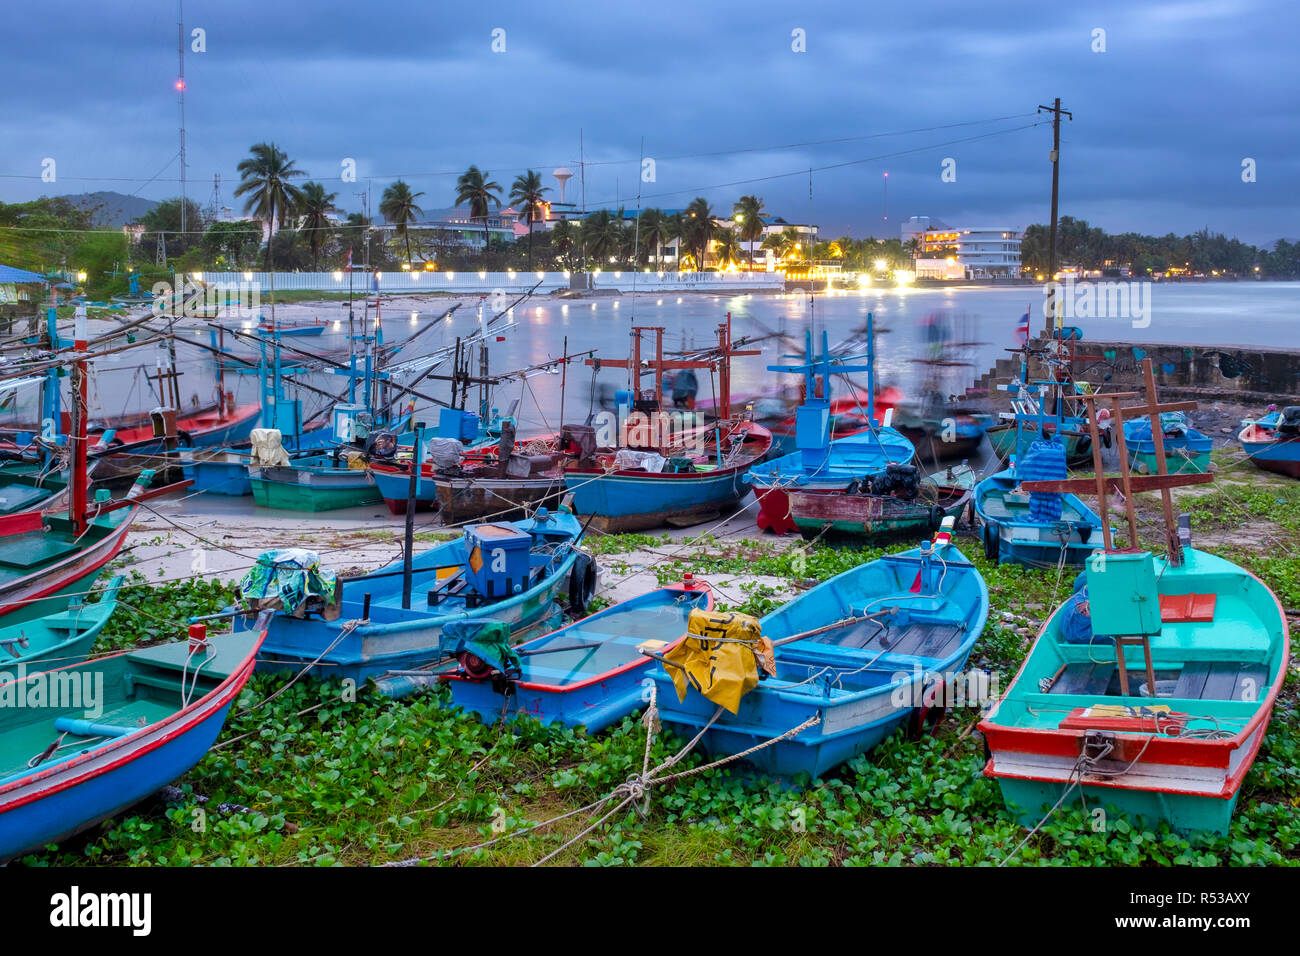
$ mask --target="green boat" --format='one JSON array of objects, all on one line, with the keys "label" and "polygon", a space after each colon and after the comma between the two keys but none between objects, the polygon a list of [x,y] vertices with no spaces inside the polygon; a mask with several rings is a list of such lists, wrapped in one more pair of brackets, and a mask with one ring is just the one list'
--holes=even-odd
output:
[{"label": "green boat", "polygon": [[[1086,431],[1073,428],[1064,428],[1062,432],[1062,439],[1065,445],[1067,466],[1075,467],[1092,463],[1092,449],[1091,440]],[[1003,461],[1007,461],[1013,452],[1016,439],[1016,426],[1014,420],[990,427],[986,432],[992,451]],[[1037,439],[1037,423],[1025,422],[1022,426],[1022,432],[1029,437],[1021,439],[1024,444]]]},{"label": "green boat", "polygon": [[[1148,825],[1164,822],[1177,832],[1227,833],[1241,788],[1264,739],[1289,663],[1289,629],[1281,603],[1262,581],[1230,561],[1192,548],[1190,518],[1174,516],[1172,489],[1212,481],[1209,474],[1171,474],[1161,446],[1156,446],[1155,475],[1133,476],[1122,453],[1120,476],[1025,482],[1028,491],[1095,493],[1099,501],[1104,549],[1089,559],[1070,599],[1049,618],[1008,691],[979,725],[990,755],[984,774],[998,780],[1007,807],[1026,825],[1040,825],[1068,800],[1080,799],[1095,822],[1115,813]],[[1163,499],[1165,557],[1147,550],[1116,548],[1108,525],[1107,502],[1119,493],[1132,541],[1138,540],[1134,492],[1158,491]],[[1143,363],[1148,404],[1123,408],[1112,396],[1112,420],[1121,421],[1184,407],[1158,404],[1151,359]]]},{"label": "green boat", "polygon": [[23,460],[11,460],[0,464],[0,516],[36,510],[47,511],[65,507],[68,491],[68,471],[64,469],[51,471],[42,463]]},{"label": "green boat", "polygon": [[[999,782],[1005,802],[1023,824],[1033,826],[1053,806],[1079,789],[1087,806],[1110,808],[1150,824],[1164,820],[1176,831],[1226,833],[1244,779],[1257,754],[1287,670],[1289,642],[1285,616],[1275,596],[1253,575],[1220,557],[1188,548],[1177,566],[1148,552],[1107,554],[1089,563],[1079,591],[1049,620],[1007,693],[979,726],[992,754],[984,773]],[[1147,640],[1149,658],[1140,643],[1125,641],[1122,654],[1117,654],[1114,636],[1134,632]]]},{"label": "green boat", "polygon": [[805,536],[829,531],[871,538],[926,531],[938,531],[945,517],[959,518],[970,502],[976,475],[965,463],[933,473],[917,481],[915,466],[891,464],[887,471],[850,485],[848,489],[831,491],[789,491],[788,496],[791,519]]},{"label": "green boat", "polygon": [[298,460],[291,466],[250,467],[249,476],[256,505],[267,508],[319,512],[367,505],[382,502],[382,495],[368,471],[350,468],[347,461],[330,455],[322,455]]},{"label": "green boat", "polygon": [[22,623],[0,627],[0,669],[7,669],[18,664],[29,666],[34,663],[59,667],[85,660],[100,632],[116,609],[118,592],[125,579],[119,575],[111,581],[96,603],[85,604],[80,596],[72,597],[64,610]]}]

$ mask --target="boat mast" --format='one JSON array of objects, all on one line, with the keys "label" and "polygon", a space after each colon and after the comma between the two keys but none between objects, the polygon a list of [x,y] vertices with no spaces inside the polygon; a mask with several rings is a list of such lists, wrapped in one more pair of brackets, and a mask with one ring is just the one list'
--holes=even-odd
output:
[{"label": "boat mast", "polygon": [[178,92],[179,114],[179,157],[181,198],[180,209],[180,231],[182,238],[186,233],[186,204],[187,206],[185,104],[184,36],[183,17],[183,0],[178,0],[178,79],[176,85]]},{"label": "boat mast", "polygon": [[88,347],[85,306],[79,305],[75,319],[74,349],[78,357],[72,368],[72,416],[73,420],[71,477],[72,485],[69,503],[69,518],[78,536],[86,530],[87,480],[87,432],[88,388],[86,354]]}]

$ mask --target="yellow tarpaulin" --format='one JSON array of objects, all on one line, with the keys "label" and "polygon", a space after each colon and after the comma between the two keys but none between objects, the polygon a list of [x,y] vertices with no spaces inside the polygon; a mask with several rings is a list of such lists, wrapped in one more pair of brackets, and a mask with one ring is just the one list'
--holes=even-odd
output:
[{"label": "yellow tarpaulin", "polygon": [[692,687],[710,700],[736,714],[742,697],[758,684],[760,664],[768,673],[775,673],[771,641],[762,637],[758,620],[751,615],[693,610],[689,616],[687,637],[664,656],[673,666],[667,666],[680,700],[684,700],[688,689]]}]

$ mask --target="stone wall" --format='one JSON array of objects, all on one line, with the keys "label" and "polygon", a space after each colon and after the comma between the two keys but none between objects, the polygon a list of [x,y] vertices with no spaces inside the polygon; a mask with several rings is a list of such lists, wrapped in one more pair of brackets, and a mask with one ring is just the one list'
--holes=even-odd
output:
[{"label": "stone wall", "polygon": [[[1085,340],[1076,344],[1076,378],[1092,383],[1101,391],[1122,391],[1141,390],[1143,359],[1150,356],[1161,398],[1223,398],[1244,403],[1300,404],[1300,342],[1295,350],[1150,344],[1112,343]],[[995,388],[1010,381],[1018,375],[1020,362],[1018,355],[998,360],[995,367],[977,380],[968,393],[971,397],[986,396],[995,407],[1006,407],[1009,394]],[[1031,359],[1030,376],[1036,379],[1046,379],[1046,369]],[[1035,339],[1032,346],[1042,346],[1045,340]]]}]

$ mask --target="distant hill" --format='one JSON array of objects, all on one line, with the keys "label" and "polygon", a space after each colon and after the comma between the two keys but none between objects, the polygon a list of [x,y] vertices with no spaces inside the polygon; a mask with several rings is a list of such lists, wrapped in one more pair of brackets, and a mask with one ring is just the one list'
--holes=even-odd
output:
[{"label": "distant hill", "polygon": [[67,200],[84,209],[95,209],[94,222],[95,226],[106,226],[119,227],[137,219],[158,205],[155,201],[111,191],[99,191],[65,196]]}]

